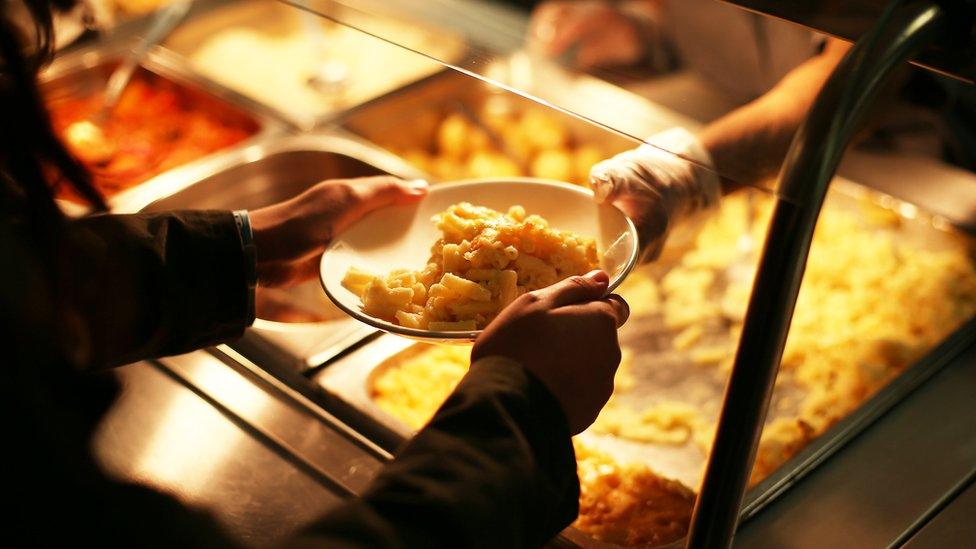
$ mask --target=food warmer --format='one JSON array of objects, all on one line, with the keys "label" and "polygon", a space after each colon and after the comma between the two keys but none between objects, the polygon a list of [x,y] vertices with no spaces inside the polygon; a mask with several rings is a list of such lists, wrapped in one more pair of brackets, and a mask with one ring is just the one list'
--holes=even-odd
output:
[{"label": "food warmer", "polygon": [[[976,175],[944,164],[857,151],[841,156],[862,114],[891,70],[910,57],[921,66],[973,80],[972,45],[955,32],[972,16],[970,3],[960,2],[947,32],[941,7],[920,3],[856,2],[832,14],[813,2],[733,2],[746,8],[860,42],[837,70],[798,135],[780,180],[737,192],[705,226],[694,248],[638,270],[621,290],[636,313],[621,333],[626,363],[608,414],[576,442],[620,472],[673,483],[683,503],[671,520],[691,533],[666,538],[672,546],[715,547],[736,543],[749,546],[870,546],[950,540],[973,507],[976,430],[969,401],[976,386],[976,321],[968,303]],[[267,2],[200,0],[180,29],[143,64],[146,74],[181,86],[247,119],[252,130],[244,139],[153,174],[110,199],[114,210],[126,212],[187,208],[253,208],[292,196],[321,179],[381,174],[442,180],[518,173],[584,183],[589,164],[673,126],[697,130],[734,105],[707,88],[687,91],[694,77],[677,71],[636,79],[609,71],[587,76],[536,56],[522,47],[529,14],[512,3],[444,1]],[[95,437],[96,452],[109,471],[175,492],[188,502],[210,508],[234,536],[249,544],[279,541],[343,498],[358,493],[436,403],[404,400],[412,368],[435,368],[444,382],[429,393],[447,392],[465,368],[463,352],[428,349],[366,329],[335,313],[314,282],[290,290],[258,293],[258,321],[241,340],[203,351],[140,363],[119,370],[125,390]],[[119,58],[147,23],[137,18],[59,58],[41,80],[50,99],[83,92]],[[844,274],[877,275],[890,259],[913,291],[896,297],[845,287]],[[566,546],[613,547],[612,527],[581,520],[552,543]],[[234,59],[242,51],[327,51],[318,65]],[[851,351],[827,366],[812,366],[828,339]],[[783,349],[808,251],[812,254],[794,322],[795,338]],[[908,327],[875,335],[864,322]],[[385,79],[376,59],[403,68]],[[752,253],[736,251],[743,237],[757,242]],[[947,298],[943,286],[964,288]]]}]

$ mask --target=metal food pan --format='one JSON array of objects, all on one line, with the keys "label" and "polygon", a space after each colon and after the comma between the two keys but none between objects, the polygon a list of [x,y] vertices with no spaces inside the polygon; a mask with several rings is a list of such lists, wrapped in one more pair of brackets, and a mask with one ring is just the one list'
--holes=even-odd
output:
[{"label": "metal food pan", "polygon": [[[251,145],[267,137],[281,132],[287,125],[262,106],[197,76],[191,71],[175,56],[157,48],[152,51],[141,64],[142,69],[204,96],[230,111],[235,112],[252,121],[259,128],[252,136],[237,144],[221,151],[217,151],[169,170],[165,173],[182,173],[206,163],[209,159],[226,151]],[[135,43],[131,38],[121,38],[95,44],[57,58],[40,76],[40,86],[46,96],[55,97],[77,93],[89,93],[93,88],[104,86],[110,68],[118,63]],[[127,204],[153,194],[152,184],[160,175],[115,194],[108,201],[112,210],[119,210]],[[65,201],[61,201],[69,212],[79,207]]]},{"label": "metal food pan", "polygon": [[[447,70],[350,110],[336,121],[342,127],[380,146],[396,152],[419,148],[432,152],[438,126],[447,114],[458,112],[459,103],[475,114],[488,101],[504,102],[513,112],[542,111],[566,129],[574,145],[595,145],[609,155],[636,146],[635,140],[580,118],[565,113],[454,70]],[[528,91],[556,100],[561,107],[574,112],[590,112],[605,105],[606,113],[600,120],[622,127],[637,128],[633,133],[644,137],[672,127],[696,128],[698,123],[687,117],[655,104],[609,83],[590,77],[580,75],[566,81],[554,82],[538,79]]]},{"label": "metal food pan", "polygon": [[[163,174],[152,181],[151,193],[132,198],[123,206],[130,211],[159,211],[175,209],[253,209],[291,198],[322,180],[389,174],[410,178],[418,175],[400,160],[348,136],[321,133],[284,137],[272,137],[249,146],[231,151],[185,170]],[[250,332],[278,352],[278,356],[302,369],[321,364],[374,331],[349,318],[330,303],[316,279],[285,289],[259,289],[257,307],[258,318]]]},{"label": "metal food pan", "polygon": [[[743,518],[751,517],[858,434],[976,340],[976,318],[962,325],[881,389],[861,402],[858,408],[812,441],[748,492],[743,509]],[[704,415],[714,419],[720,410],[726,379],[689,363],[670,348],[673,336],[658,318],[633,316],[620,333],[621,344],[634,354],[633,360],[654,364],[655,368],[645,368],[642,376],[635,376],[635,387],[628,392],[649,401],[676,399],[696,404]],[[390,335],[386,335],[327,366],[313,378],[316,383],[360,410],[373,421],[405,437],[412,435],[412,429],[380,408],[372,399],[371,390],[376,377],[390,360],[415,343]],[[847,181],[835,181],[829,200],[831,206],[857,212],[863,210],[865,200],[901,218],[899,236],[918,245],[937,249],[945,240],[968,236],[955,233],[942,218],[928,215],[907,203]],[[697,487],[706,457],[689,443],[681,446],[655,445],[584,433],[585,443],[625,461],[645,463],[662,476],[678,479],[690,487]],[[778,417],[791,417],[800,389],[784,375],[775,392],[767,424]],[[578,531],[570,531],[565,535],[574,542],[587,546],[600,546]],[[667,270],[667,266],[652,264],[651,269]]]},{"label": "metal food pan", "polygon": [[[328,18],[280,2],[212,0],[194,12],[164,43],[165,47],[177,54],[198,73],[261,103],[298,128],[311,129],[325,124],[348,109],[444,69],[443,65],[426,57],[353,29],[352,25],[368,28],[378,25],[388,28],[393,41],[405,34],[408,45],[411,39],[437,39],[421,48],[447,62],[458,62],[465,54],[466,48],[460,39],[441,29],[427,28],[422,22],[398,20],[365,14],[339,3],[325,7]],[[289,55],[301,57],[286,61],[287,73],[275,73],[291,87],[282,88],[282,82],[262,82],[246,75],[257,70],[237,53],[248,38],[264,41],[264,45],[290,44]],[[341,64],[339,71],[347,76],[335,87],[295,86],[309,80],[315,72],[312,67],[301,64],[321,57],[325,69]],[[340,28],[339,20],[347,27],[346,44],[337,43],[324,32],[316,35],[316,30]],[[208,66],[209,58],[216,50],[232,56],[218,67]],[[372,48],[367,59],[359,59],[364,45]],[[221,39],[236,41],[236,48],[214,42]],[[359,43],[360,47],[347,48],[349,40]],[[301,49],[298,44],[299,39],[306,41],[308,48]],[[233,72],[224,72],[224,67],[233,67]],[[395,68],[392,73],[381,66]],[[278,85],[277,93],[268,93]]]}]

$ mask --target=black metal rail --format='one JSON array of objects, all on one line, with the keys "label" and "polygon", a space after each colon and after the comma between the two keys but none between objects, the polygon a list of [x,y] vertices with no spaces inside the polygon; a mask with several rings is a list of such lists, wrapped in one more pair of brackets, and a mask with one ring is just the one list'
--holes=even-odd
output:
[{"label": "black metal rail", "polygon": [[806,119],[795,136],[783,167],[779,193],[767,236],[712,449],[692,521],[686,547],[714,549],[730,546],[739,518],[740,508],[750,475],[806,263],[813,233],[829,184],[846,147],[896,67],[935,40],[943,37],[949,26],[947,13],[936,1],[895,1],[889,4],[873,27],[856,43],[825,84]]}]

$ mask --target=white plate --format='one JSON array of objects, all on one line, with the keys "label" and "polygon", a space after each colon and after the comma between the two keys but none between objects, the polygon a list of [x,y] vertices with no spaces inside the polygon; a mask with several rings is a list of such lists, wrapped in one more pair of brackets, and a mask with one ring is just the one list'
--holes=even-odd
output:
[{"label": "white plate", "polygon": [[596,239],[602,268],[611,276],[610,290],[616,288],[637,262],[638,249],[636,229],[631,221],[615,206],[594,204],[590,190],[561,182],[527,178],[471,180],[434,185],[424,199],[418,203],[388,208],[371,213],[349,228],[328,247],[321,259],[320,277],[327,296],[341,309],[362,322],[388,332],[428,342],[461,343],[473,341],[481,331],[448,332],[407,328],[362,313],[360,298],[342,286],[341,281],[348,270],[353,266],[382,276],[395,269],[419,270],[425,266],[432,246],[441,236],[431,218],[456,203],[466,202],[503,211],[514,205],[522,205],[528,214],[540,214],[555,229],[570,231]]}]

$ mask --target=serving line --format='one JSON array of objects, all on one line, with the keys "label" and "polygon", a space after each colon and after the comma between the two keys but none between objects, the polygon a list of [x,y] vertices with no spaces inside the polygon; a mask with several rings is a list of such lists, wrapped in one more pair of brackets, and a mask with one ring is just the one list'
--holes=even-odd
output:
[{"label": "serving line", "polygon": [[[111,203],[117,211],[137,211],[151,205],[184,203],[188,206],[202,207],[188,197],[198,196],[193,189],[194,185],[233,167],[251,166],[276,155],[300,154],[302,147],[339,147],[339,154],[355,158],[361,154],[388,167],[391,174],[396,168],[408,178],[423,175],[401,159],[361,139],[330,126],[319,135],[293,136],[295,129],[273,111],[188,70],[182,58],[164,50],[155,50],[146,63],[146,68],[161,75],[205,90],[246,110],[261,122],[259,133],[240,146],[206,157],[165,173],[116,197]],[[951,336],[943,345],[882,390],[864,406],[825,434],[749,493],[745,510],[748,517],[754,515],[797,483],[801,476],[812,471],[933,375],[958,352],[972,344],[973,326],[967,325]],[[338,120],[348,129],[382,143],[382,130],[369,131],[374,121],[382,121],[387,114],[401,113],[439,96],[428,92],[440,83],[464,76],[454,73],[440,73],[344,113]],[[358,336],[308,354],[308,348],[288,347],[295,339],[293,333],[278,339],[273,336],[255,338],[251,333],[234,347],[246,350],[264,372],[274,371],[284,364],[302,370],[328,362],[373,332],[369,330]],[[80,51],[58,59],[43,78],[49,79],[70,74],[72,65],[77,70],[95,67],[117,55],[126,45],[119,43]],[[340,365],[357,362],[352,357],[364,358],[360,351],[381,354],[389,350],[385,335],[373,343],[369,342],[322,371],[323,375],[341,370]],[[356,388],[339,388],[336,395],[309,401],[312,407],[333,410],[343,405],[342,400],[355,400]],[[287,367],[277,375],[290,388],[303,387],[302,379],[291,377]],[[357,422],[356,409],[347,410],[352,427],[362,432],[369,432],[370,422]],[[750,521],[749,530],[761,531],[760,521]],[[264,322],[262,318],[251,332],[261,333]],[[394,426],[374,417],[371,422],[386,425],[388,431]],[[294,326],[270,326],[285,332]],[[370,438],[379,441],[385,435],[371,433]],[[297,149],[288,149],[288,143],[301,143]],[[218,390],[211,385],[200,384],[210,388],[202,394]],[[662,128],[675,124],[660,122]],[[400,121],[409,115],[399,114]],[[361,409],[371,413],[367,405]],[[173,203],[164,201],[173,196]],[[391,447],[391,438],[384,446]],[[301,392],[313,390],[306,386]]]},{"label": "serving line", "polygon": [[[748,492],[743,510],[743,519],[757,518],[765,507],[773,503],[857,437],[976,342],[976,319],[971,319],[949,335],[938,345],[863,402],[852,412],[817,437]],[[363,413],[367,420],[380,428],[391,431],[403,440],[413,434],[413,429],[380,407],[374,399],[373,390],[377,380],[387,368],[396,367],[397,355],[414,345],[411,341],[384,334],[371,343],[348,354],[327,365],[311,377],[313,381]],[[715,384],[699,365],[675,362],[674,357],[649,344],[664,329],[649,318],[638,316],[628,323],[621,335],[621,341],[632,349],[634,362],[653,362],[685,372],[684,376],[709,378],[695,385],[674,381],[675,375],[663,373],[649,381],[638,378],[637,385],[630,392],[644,393],[649,397],[682,398],[680,391],[684,388],[690,403],[700,399],[700,389],[705,385],[711,387],[711,408],[714,413],[720,404],[724,383]],[[945,219],[927,214],[907,203],[848,181],[838,181],[834,185],[832,202],[838,207],[855,212],[865,200],[902,217],[900,236],[921,246],[939,246],[936,233],[943,233],[948,224]],[[682,447],[669,448],[661,445],[607,443],[586,433],[584,443],[605,451],[626,462],[644,463],[665,477],[678,479],[694,488],[700,481],[705,458]],[[585,534],[572,530],[567,532],[569,539],[584,546],[597,546]],[[780,388],[775,398],[795,401],[798,396]],[[771,413],[770,421],[786,412],[775,406],[779,412]]]}]

